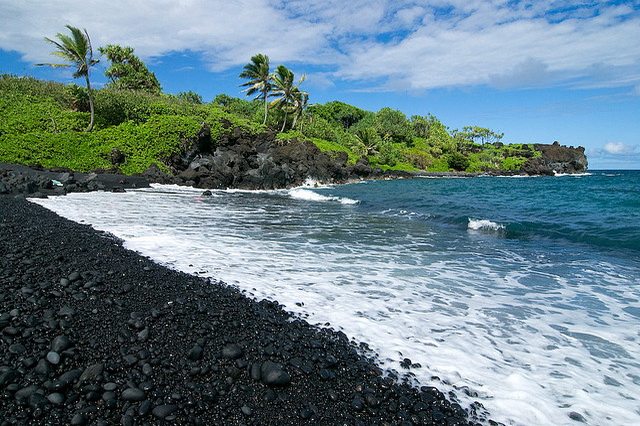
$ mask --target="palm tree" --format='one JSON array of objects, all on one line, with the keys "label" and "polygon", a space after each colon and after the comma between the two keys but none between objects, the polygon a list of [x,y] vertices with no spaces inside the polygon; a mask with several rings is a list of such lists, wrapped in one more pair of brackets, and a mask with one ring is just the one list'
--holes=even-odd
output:
[{"label": "palm tree", "polygon": [[285,113],[283,124],[281,131],[284,131],[287,121],[288,109],[292,107],[295,109],[296,102],[301,102],[303,99],[296,99],[299,97],[303,98],[303,92],[298,87],[305,79],[307,75],[303,75],[300,79],[297,84],[294,85],[294,73],[283,65],[279,65],[272,77],[275,87],[271,96],[279,96],[278,99],[271,102],[272,105],[277,106],[283,109]]},{"label": "palm tree", "polygon": [[88,93],[90,109],[90,123],[88,127],[85,131],[89,132],[93,129],[94,121],[94,108],[92,91],[89,76],[89,68],[100,61],[97,59],[93,59],[93,54],[90,39],[86,29],[82,30],[68,25],[66,26],[71,32],[71,36],[66,35],[59,33],[56,36],[60,42],[47,38],[44,39],[54,45],[59,49],[51,53],[73,64],[61,64],[45,63],[36,65],[45,65],[55,67],[65,67],[76,66],[77,68],[73,75],[74,78],[85,77]]},{"label": "palm tree", "polygon": [[[294,92],[294,105],[293,103],[294,111],[294,117],[292,125],[292,128],[295,128],[297,121],[302,115],[304,111],[308,105],[309,96],[308,92],[299,89]],[[300,125],[300,130],[302,130],[302,121]]]},{"label": "palm tree", "polygon": [[249,79],[249,81],[240,85],[242,87],[248,86],[249,87],[242,92],[246,92],[248,97],[258,92],[258,94],[255,99],[264,99],[264,117],[263,124],[266,124],[268,111],[268,104],[267,100],[272,88],[271,81],[271,75],[269,69],[269,59],[267,55],[257,54],[251,58],[251,62],[244,66],[244,70],[238,77]]}]

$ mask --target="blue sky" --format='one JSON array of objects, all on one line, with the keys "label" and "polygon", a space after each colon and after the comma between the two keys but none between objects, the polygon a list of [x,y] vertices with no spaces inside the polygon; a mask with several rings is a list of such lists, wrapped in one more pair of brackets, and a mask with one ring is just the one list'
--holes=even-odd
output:
[{"label": "blue sky", "polygon": [[[274,67],[282,63],[307,79],[302,86],[310,93],[311,104],[339,100],[374,112],[387,105],[410,116],[432,114],[452,129],[474,124],[505,133],[504,142],[559,143],[586,147],[591,169],[640,169],[640,0],[618,1],[562,0],[541,1],[493,0],[428,0],[424,1],[386,0],[147,0],[143,1],[99,0],[80,2],[72,0],[0,1],[0,72],[71,82],[70,71],[36,67],[32,64],[55,60],[44,37],[52,38],[68,24],[88,30],[95,48],[108,44],[130,45],[156,74],[166,93],[194,90],[208,102],[219,92],[241,97],[238,75],[254,53],[268,54]],[[92,79],[98,86],[105,83],[106,58],[92,72]]]}]

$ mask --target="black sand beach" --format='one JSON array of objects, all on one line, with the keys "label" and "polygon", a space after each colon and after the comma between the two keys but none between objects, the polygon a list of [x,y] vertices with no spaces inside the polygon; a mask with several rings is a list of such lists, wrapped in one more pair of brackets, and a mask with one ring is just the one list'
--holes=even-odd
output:
[{"label": "black sand beach", "polygon": [[293,318],[274,302],[252,300],[230,286],[167,269],[122,247],[115,239],[88,226],[74,223],[24,199],[0,196],[0,424],[142,425],[147,424],[259,425],[338,424],[386,425],[435,424],[458,425],[489,421],[467,412],[433,387],[416,388],[384,376],[382,370],[353,343],[341,332],[309,325],[304,320]]}]

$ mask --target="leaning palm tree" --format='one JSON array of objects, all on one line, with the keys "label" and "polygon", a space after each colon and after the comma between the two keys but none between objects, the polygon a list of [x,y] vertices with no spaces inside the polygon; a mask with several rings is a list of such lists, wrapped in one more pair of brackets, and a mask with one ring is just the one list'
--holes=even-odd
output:
[{"label": "leaning palm tree", "polygon": [[93,54],[90,39],[86,29],[82,30],[68,25],[66,26],[71,32],[71,36],[66,35],[59,33],[55,36],[60,40],[56,41],[48,38],[44,39],[54,45],[59,49],[51,53],[73,64],[62,64],[44,63],[36,65],[45,65],[55,67],[65,67],[76,66],[77,68],[73,75],[74,78],[85,77],[87,87],[90,109],[90,123],[88,127],[85,131],[89,132],[93,129],[94,121],[94,108],[92,92],[89,76],[89,68],[100,61],[97,59],[93,59]]},{"label": "leaning palm tree", "polygon": [[296,97],[302,92],[298,87],[305,79],[307,75],[303,75],[300,79],[297,84],[294,85],[294,73],[283,65],[279,65],[272,77],[275,87],[272,96],[279,97],[270,103],[283,109],[285,114],[283,124],[281,131],[284,131],[287,121],[288,110],[292,108],[295,109]]},{"label": "leaning palm tree", "polygon": [[[294,117],[292,125],[292,128],[295,128],[297,121],[301,118],[304,111],[308,105],[309,96],[308,92],[298,89],[294,93],[293,110],[294,108]],[[302,120],[299,128],[302,130]]]},{"label": "leaning palm tree", "polygon": [[258,94],[254,99],[263,99],[264,103],[264,117],[263,124],[266,124],[268,112],[268,104],[267,100],[272,88],[271,81],[271,75],[269,69],[269,59],[267,55],[257,54],[251,58],[251,62],[244,66],[244,70],[239,76],[239,78],[245,78],[250,80],[240,85],[242,87],[249,87],[242,92],[246,92],[248,97],[258,92]]}]

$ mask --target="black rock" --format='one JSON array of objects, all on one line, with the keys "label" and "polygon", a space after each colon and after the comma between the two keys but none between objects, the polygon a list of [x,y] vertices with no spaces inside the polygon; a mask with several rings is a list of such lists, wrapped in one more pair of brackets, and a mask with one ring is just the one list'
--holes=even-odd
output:
[{"label": "black rock", "polygon": [[125,401],[137,402],[142,401],[146,399],[146,395],[144,391],[140,389],[136,388],[128,388],[123,391],[123,392],[121,396]]},{"label": "black rock", "polygon": [[83,372],[79,378],[79,382],[85,381],[92,380],[98,376],[103,373],[104,367],[104,363],[97,363],[87,367]]},{"label": "black rock", "polygon": [[22,388],[15,393],[15,399],[20,403],[26,403],[31,396],[32,395],[39,390],[39,387],[35,385],[30,385],[23,388]]},{"label": "black rock", "polygon": [[72,418],[70,424],[76,426],[80,426],[88,424],[88,419],[81,413],[76,413]]},{"label": "black rock", "polygon": [[224,358],[231,359],[235,359],[239,358],[244,354],[244,350],[239,346],[235,344],[230,344],[226,346],[225,346],[222,351],[222,355]]},{"label": "black rock", "polygon": [[164,419],[169,416],[176,412],[178,410],[178,406],[174,404],[165,404],[163,405],[159,405],[152,409],[152,415],[160,419]]},{"label": "black rock", "polygon": [[203,356],[204,349],[200,346],[196,344],[189,351],[187,355],[187,358],[194,361],[201,360]]},{"label": "black rock", "polygon": [[20,375],[19,371],[13,368],[9,367],[7,367],[5,371],[0,370],[0,387],[4,387],[9,384],[14,382],[14,381],[20,377]]},{"label": "black rock", "polygon": [[60,355],[57,352],[51,351],[47,353],[46,360],[53,365],[57,365],[59,364],[61,359]]},{"label": "black rock", "polygon": [[285,386],[291,384],[291,378],[287,372],[283,370],[283,367],[279,364],[269,361],[267,361],[262,364],[261,369],[261,379],[263,383],[269,386]]},{"label": "black rock", "polygon": [[61,405],[65,403],[65,398],[63,394],[59,393],[52,393],[47,396],[47,398],[51,404],[57,405]]}]

